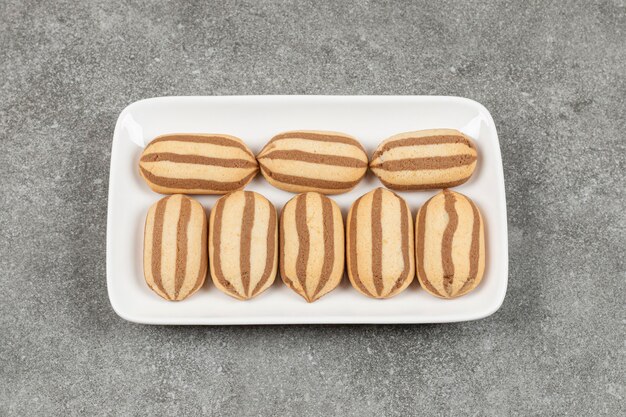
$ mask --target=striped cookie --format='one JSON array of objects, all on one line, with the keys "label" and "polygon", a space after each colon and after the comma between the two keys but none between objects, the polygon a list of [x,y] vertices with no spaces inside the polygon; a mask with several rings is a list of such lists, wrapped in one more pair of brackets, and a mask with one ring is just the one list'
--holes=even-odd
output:
[{"label": "striped cookie", "polygon": [[207,271],[207,219],[203,207],[196,201],[184,195],[172,195],[162,199],[150,207],[146,220],[144,238],[144,276],[149,287],[156,293],[167,300],[179,301],[186,298],[198,290],[204,283]]},{"label": "striped cookie", "polygon": [[375,174],[386,187],[396,190],[415,190],[451,187],[459,185],[467,181],[475,169],[477,158],[477,150],[472,140],[461,132],[451,129],[432,129],[398,134],[382,142],[373,155],[370,167]]},{"label": "striped cookie", "polygon": [[220,198],[211,212],[210,220],[209,252],[211,276],[216,287],[229,295],[241,300],[250,299],[267,289],[273,282],[276,277],[278,252],[277,241],[277,217],[275,207],[261,195],[251,191],[236,191]]},{"label": "striped cookie", "polygon": [[416,218],[416,245],[417,275],[422,287],[429,293],[442,298],[454,298],[468,293],[479,284],[483,276],[485,265],[485,241],[482,217],[476,205],[467,197],[459,193],[443,190],[425,203],[420,209]]},{"label": "striped cookie", "polygon": [[310,192],[296,196],[285,205],[282,211],[280,221],[280,271],[283,282],[304,298],[308,302],[313,302],[335,288],[341,281],[344,271],[344,228],[342,214],[337,204],[329,198],[319,193]]},{"label": "striped cookie", "polygon": [[402,292],[412,281],[415,274],[414,266],[413,229],[412,215],[405,201],[394,193],[382,188],[378,188],[359,198],[352,206],[348,215],[347,226],[347,245],[346,250],[348,270],[348,275],[353,286],[363,294],[376,298],[387,298]]},{"label": "striped cookie", "polygon": [[342,133],[319,131],[292,131],[279,134],[272,138],[259,154],[257,158],[263,175],[269,183],[278,188],[292,192],[302,192],[313,191],[325,194],[335,194],[347,192],[356,186],[366,173],[368,162],[367,154],[362,146],[355,138]]},{"label": "striped cookie", "polygon": [[141,156],[139,164],[140,173],[153,191],[165,194],[181,193],[190,194],[222,194],[241,189],[253,179],[257,172],[258,166],[255,157],[248,147],[239,139],[233,136],[217,134],[168,134],[156,138],[145,148]]}]

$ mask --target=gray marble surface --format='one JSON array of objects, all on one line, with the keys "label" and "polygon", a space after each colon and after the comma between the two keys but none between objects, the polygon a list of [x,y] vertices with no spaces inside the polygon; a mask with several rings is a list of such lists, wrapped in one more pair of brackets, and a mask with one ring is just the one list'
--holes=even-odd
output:
[{"label": "gray marble surface", "polygon": [[[134,1],[53,1],[5,0],[0,3],[0,310],[0,415],[242,415],[404,415],[626,415],[625,207],[626,5],[623,0],[564,2],[525,1],[413,2],[240,1],[145,3]],[[432,94],[465,96],[481,102],[492,112],[500,134],[508,199],[510,262],[509,290],[501,310],[485,320],[460,324],[399,326],[152,327],[128,323],[116,316],[108,302],[105,279],[106,208],[111,139],[117,115],[128,103],[151,96],[230,94]]]}]

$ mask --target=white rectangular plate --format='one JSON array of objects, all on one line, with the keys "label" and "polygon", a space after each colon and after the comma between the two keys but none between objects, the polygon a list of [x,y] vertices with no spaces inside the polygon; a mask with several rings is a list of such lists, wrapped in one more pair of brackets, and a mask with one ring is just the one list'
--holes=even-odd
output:
[{"label": "white rectangular plate", "polygon": [[[123,110],[118,119],[113,138],[110,173],[107,236],[107,282],[110,301],[117,314],[129,321],[152,324],[279,324],[312,323],[422,323],[455,322],[484,318],[497,311],[505,297],[508,275],[507,217],[502,163],[495,125],[489,112],[479,103],[465,98],[422,96],[226,96],[222,97],[162,97],[135,102]],[[370,154],[382,140],[396,133],[431,128],[454,128],[462,130],[476,140],[479,156],[476,170],[470,181],[454,189],[474,199],[486,222],[487,263],[483,281],[472,293],[455,300],[441,300],[420,289],[417,280],[403,293],[386,300],[369,299],[352,288],[346,277],[338,288],[314,303],[308,304],[277,277],[274,285],[255,299],[243,302],[225,295],[213,286],[210,278],[196,294],[181,302],[168,302],[149,290],[143,278],[143,227],[148,208],[162,196],[151,191],[138,174],[138,160],[143,146],[160,134],[183,132],[226,133],[242,138],[256,154],[273,135],[285,130],[330,130],[348,133],[358,138]],[[332,197],[339,205],[345,217],[350,206],[359,196],[382,184],[369,172],[365,178],[352,192]],[[259,174],[247,188],[265,195],[279,210],[294,194],[273,188]],[[419,207],[437,191],[399,192],[408,202],[414,217]],[[208,212],[219,196],[196,196]]]}]

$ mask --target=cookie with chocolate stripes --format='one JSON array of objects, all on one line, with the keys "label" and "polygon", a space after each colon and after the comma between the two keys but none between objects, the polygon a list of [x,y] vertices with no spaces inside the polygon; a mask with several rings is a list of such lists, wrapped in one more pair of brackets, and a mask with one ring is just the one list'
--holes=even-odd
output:
[{"label": "cookie with chocolate stripes", "polygon": [[241,300],[253,298],[269,287],[273,282],[277,273],[278,247],[278,234],[276,209],[266,198],[257,193],[249,191],[237,191],[219,198],[210,214],[209,254],[211,277],[216,287],[231,296]]},{"label": "cookie with chocolate stripes", "polygon": [[412,282],[415,272],[413,229],[413,219],[407,203],[393,192],[382,188],[378,188],[359,198],[352,206],[348,215],[346,230],[347,236],[346,253],[349,279],[354,287],[363,294],[376,298],[388,298],[400,293]]},{"label": "cookie with chocolate stripes", "polygon": [[280,218],[280,271],[283,282],[300,295],[308,302],[313,302],[337,287],[343,277],[344,269],[344,226],[341,212],[337,204],[329,198],[321,194],[313,192],[308,192],[297,196],[290,200],[283,208]]},{"label": "cookie with chocolate stripes", "polygon": [[481,282],[485,267],[485,243],[484,226],[481,213],[471,199],[461,194],[446,189],[434,196],[421,207],[416,218],[416,251],[417,273],[420,284],[429,293],[442,298],[453,298],[461,296],[471,291]]},{"label": "cookie with chocolate stripes", "polygon": [[258,170],[258,165],[252,151],[239,139],[230,135],[214,134],[167,134],[156,138],[145,148],[140,158],[139,167],[141,175],[153,191],[164,194],[182,193],[189,194],[222,194],[241,189],[252,180]]},{"label": "cookie with chocolate stripes", "polygon": [[312,191],[324,194],[335,194],[347,192],[356,186],[365,174],[368,166],[368,157],[363,147],[355,138],[342,133],[323,131],[289,131],[275,136],[271,139],[257,156],[261,172],[268,182],[278,188],[292,192],[303,192]]},{"label": "cookie with chocolate stripes", "polygon": [[395,190],[416,190],[452,187],[466,182],[471,176],[476,166],[477,158],[477,151],[473,141],[466,135],[454,129],[432,129],[398,134],[393,136],[381,143],[373,155],[369,167],[386,187]]},{"label": "cookie with chocolate stripes", "polygon": [[204,283],[207,271],[207,219],[203,207],[196,201],[184,195],[172,195],[162,199],[150,207],[146,218],[144,238],[144,274],[146,282],[153,291],[167,300],[178,301],[186,298],[198,290]]}]

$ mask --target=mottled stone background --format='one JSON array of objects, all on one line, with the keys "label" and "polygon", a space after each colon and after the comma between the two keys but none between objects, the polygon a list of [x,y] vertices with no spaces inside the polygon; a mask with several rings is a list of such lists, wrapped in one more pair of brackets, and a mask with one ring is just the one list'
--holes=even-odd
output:
[{"label": "mottled stone background", "polygon": [[[622,1],[426,1],[412,2],[260,1],[170,2],[164,5],[134,1],[58,1],[2,0],[0,12],[0,416],[212,414],[222,416],[263,415],[379,416],[384,415],[626,415],[625,205],[626,57],[626,3]],[[152,96],[231,94],[431,94],[467,96],[484,104],[491,111],[499,131],[503,155],[509,215],[510,274],[508,295],[499,313],[481,321],[449,325],[373,326],[156,327],[126,323],[111,310],[105,284],[106,207],[111,139],[117,114],[130,102]]]}]

